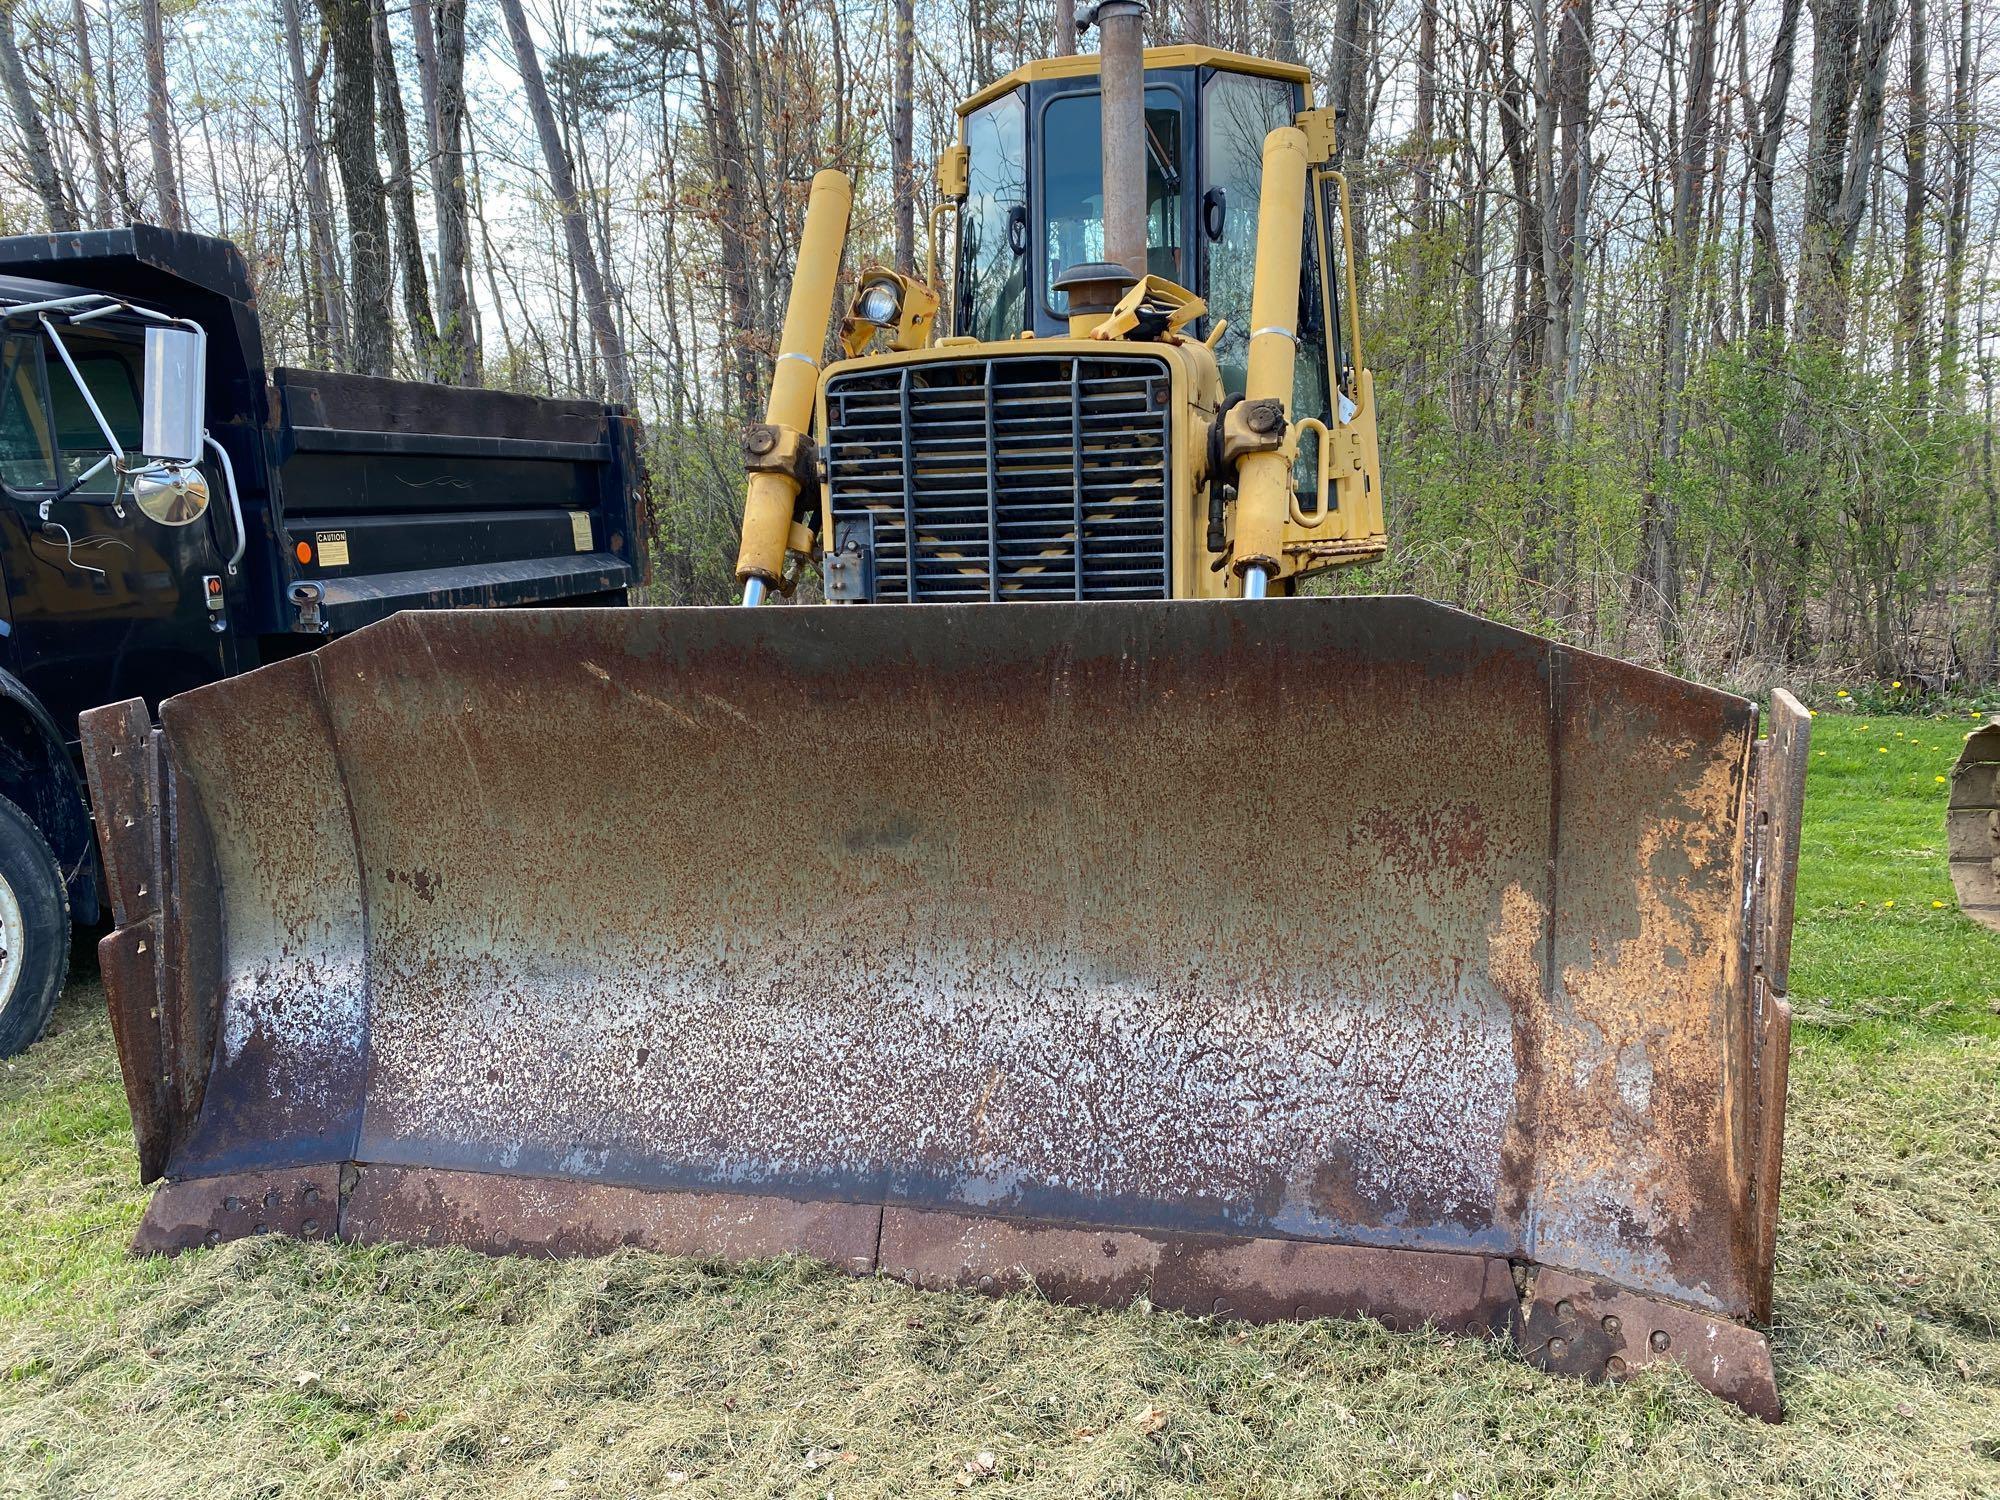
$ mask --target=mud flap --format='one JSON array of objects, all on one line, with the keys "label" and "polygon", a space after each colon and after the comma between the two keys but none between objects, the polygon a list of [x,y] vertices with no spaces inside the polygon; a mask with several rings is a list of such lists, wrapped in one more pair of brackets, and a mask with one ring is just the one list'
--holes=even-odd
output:
[{"label": "mud flap", "polygon": [[1778,1411],[1764,1339],[1784,1105],[1784,976],[1807,717],[1782,693],[1761,751],[1749,702],[1407,598],[1237,602],[402,614],[302,657],[168,701],[157,737],[135,704],[87,716],[86,754],[121,898],[105,966],[146,1177],[165,1176],[139,1245],[162,1250],[263,1229],[565,1255],[626,1245],[739,1258],[797,1251],[914,1281],[1261,1318],[1356,1314],[1512,1335],[1539,1364],[1601,1378],[1663,1356],[1762,1416]]}]

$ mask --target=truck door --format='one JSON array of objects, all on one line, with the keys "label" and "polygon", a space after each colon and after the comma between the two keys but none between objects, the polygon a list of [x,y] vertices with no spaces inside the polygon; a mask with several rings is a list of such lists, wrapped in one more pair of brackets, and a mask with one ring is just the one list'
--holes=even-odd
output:
[{"label": "truck door", "polygon": [[238,666],[219,593],[223,567],[216,506],[202,522],[173,528],[151,521],[125,496],[109,464],[84,477],[109,452],[91,400],[130,455],[139,452],[144,345],[139,330],[108,321],[62,327],[67,363],[42,331],[16,325],[0,337],[0,480],[8,502],[0,507],[0,561],[11,617],[9,662],[70,736],[80,710],[131,696],[142,696],[154,708],[162,697],[226,676]]}]

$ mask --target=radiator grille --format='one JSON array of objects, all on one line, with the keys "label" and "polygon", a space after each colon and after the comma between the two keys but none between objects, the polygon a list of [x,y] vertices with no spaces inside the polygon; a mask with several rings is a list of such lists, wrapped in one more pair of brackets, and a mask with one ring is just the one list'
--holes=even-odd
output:
[{"label": "radiator grille", "polygon": [[894,602],[1062,599],[1162,599],[1169,593],[1170,377],[1165,362],[1145,356],[1010,355],[990,358],[924,362],[837,374],[828,381],[826,462],[835,547],[853,540],[872,556],[873,598]]}]

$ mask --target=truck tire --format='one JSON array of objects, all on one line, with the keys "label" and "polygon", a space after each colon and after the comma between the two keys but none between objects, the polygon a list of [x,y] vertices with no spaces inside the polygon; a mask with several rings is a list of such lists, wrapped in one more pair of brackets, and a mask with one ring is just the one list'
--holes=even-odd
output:
[{"label": "truck tire", "polygon": [[71,938],[68,896],[58,862],[38,828],[14,802],[0,796],[0,1057],[11,1056],[29,1047],[44,1031],[66,979]]}]

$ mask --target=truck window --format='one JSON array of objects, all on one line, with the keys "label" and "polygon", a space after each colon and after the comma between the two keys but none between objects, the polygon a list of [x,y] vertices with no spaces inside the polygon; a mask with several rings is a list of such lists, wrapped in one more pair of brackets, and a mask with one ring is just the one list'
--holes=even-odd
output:
[{"label": "truck window", "polygon": [[1006,340],[1025,329],[1025,258],[1016,255],[1009,240],[1009,216],[1026,213],[1025,106],[1018,90],[965,117],[965,137],[969,152],[968,195],[961,217],[960,331],[981,340]]},{"label": "truck window", "polygon": [[55,468],[43,391],[40,335],[12,334],[0,340],[0,479],[10,488],[22,490],[51,489],[55,484]]},{"label": "truck window", "polygon": [[[140,347],[136,342],[72,327],[63,331],[64,342],[99,408],[128,455],[137,458],[142,434],[139,367]],[[107,454],[104,436],[76,384],[55,354],[49,355],[49,391],[63,484],[73,481]],[[110,494],[116,480],[108,466],[80,489],[82,494]]]},{"label": "truck window", "polygon": [[[1207,299],[1211,318],[1226,318],[1229,324],[1215,350],[1227,393],[1242,393],[1246,377],[1265,136],[1272,130],[1291,123],[1296,109],[1292,86],[1283,81],[1217,71],[1206,80],[1203,97],[1205,191],[1219,187],[1227,197],[1222,238],[1207,244]],[[1328,381],[1327,318],[1321,291],[1318,208],[1308,187],[1292,415],[1331,421]],[[1296,481],[1303,490],[1317,486],[1314,439],[1302,441]]]},{"label": "truck window", "polygon": [[[1101,115],[1099,94],[1064,95],[1050,102],[1042,116],[1042,180],[1045,215],[1044,300],[1048,310],[1060,316],[1067,316],[1067,296],[1052,287],[1067,266],[1104,259]],[[1148,272],[1186,286],[1190,281],[1182,247],[1182,113],[1177,95],[1170,89],[1149,89],[1145,94]]]}]

